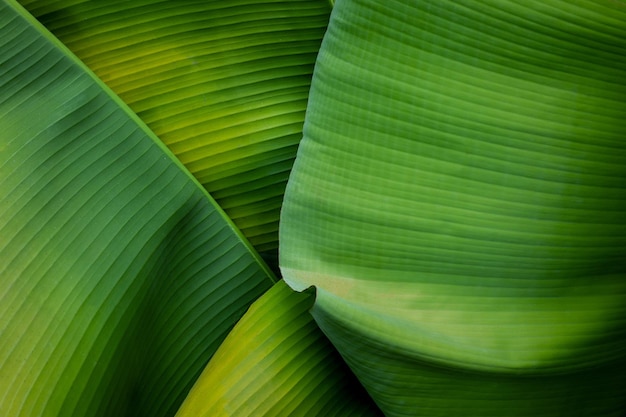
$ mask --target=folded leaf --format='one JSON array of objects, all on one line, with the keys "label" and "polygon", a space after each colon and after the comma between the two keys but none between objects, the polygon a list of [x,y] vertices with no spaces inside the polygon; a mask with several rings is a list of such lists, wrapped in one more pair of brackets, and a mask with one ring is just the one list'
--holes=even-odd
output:
[{"label": "folded leaf", "polygon": [[283,281],[279,281],[255,303],[237,324],[208,364],[179,411],[176,417],[261,416],[371,416],[382,415],[333,347],[318,328],[309,312],[314,300],[314,292],[294,293]]},{"label": "folded leaf", "polygon": [[127,103],[202,183],[258,250],[275,252],[277,245],[278,218],[284,190],[300,137],[313,65],[328,19],[330,8],[327,1],[296,0],[192,1],[75,1],[23,0],[22,4],[59,38]]},{"label": "folded leaf", "polygon": [[0,416],[172,416],[198,375],[237,320],[260,294],[272,285],[271,273],[215,202],[135,114],[57,40],[14,1],[0,2],[0,244]]},{"label": "folded leaf", "polygon": [[302,143],[287,190],[281,221],[281,268],[286,281],[299,290],[314,284],[319,291],[314,316],[387,415],[540,416],[617,416],[623,406],[626,334],[626,25],[626,9],[616,2],[392,1],[345,0],[336,4],[316,65]]}]

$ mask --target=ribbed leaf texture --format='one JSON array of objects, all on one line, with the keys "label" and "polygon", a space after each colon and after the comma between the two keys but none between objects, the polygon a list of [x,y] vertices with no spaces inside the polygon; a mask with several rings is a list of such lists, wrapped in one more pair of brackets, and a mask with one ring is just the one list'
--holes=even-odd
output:
[{"label": "ribbed leaf texture", "polygon": [[117,0],[104,2],[78,1],[23,0],[22,4],[61,40],[124,100],[174,153],[207,189],[258,250],[275,257],[279,214],[285,187],[300,138],[313,66],[329,17],[330,7],[326,0],[229,0],[135,1]]},{"label": "ribbed leaf texture", "polygon": [[172,416],[213,353],[250,304],[272,284],[271,274],[210,196],[134,114],[78,60],[14,1],[0,2],[0,260],[0,416]]},{"label": "ribbed leaf texture", "polygon": [[385,413],[391,416],[621,416],[625,400],[626,292],[626,12],[623,2],[517,1],[394,1],[344,0],[336,3],[316,65],[302,141],[286,194],[281,221],[281,268],[286,281],[299,290],[315,284],[318,296],[314,316]]},{"label": "ribbed leaf texture", "polygon": [[296,293],[280,280],[257,301],[237,324],[211,360],[178,413],[176,417],[216,417],[221,416],[260,417],[264,416],[343,417],[383,416],[380,411],[315,323],[309,311],[315,299],[314,292]]}]

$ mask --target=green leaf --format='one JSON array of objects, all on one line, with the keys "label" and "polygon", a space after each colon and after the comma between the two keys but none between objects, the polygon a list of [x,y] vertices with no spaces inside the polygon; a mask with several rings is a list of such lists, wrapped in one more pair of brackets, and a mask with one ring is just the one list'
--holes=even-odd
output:
[{"label": "green leaf", "polygon": [[171,416],[215,350],[248,306],[272,284],[271,273],[210,196],[132,111],[55,38],[13,1],[0,2],[0,272],[0,416]]},{"label": "green leaf", "polygon": [[626,178],[626,9],[616,2],[582,2],[552,1],[525,3],[509,1],[453,2],[344,0],[336,5],[316,65],[302,142],[287,190],[281,221],[281,268],[286,281],[298,290],[315,284],[318,296],[313,315],[387,415],[542,416],[617,416],[623,406],[626,333]]},{"label": "green leaf", "polygon": [[295,293],[283,281],[279,281],[255,303],[237,324],[208,364],[179,411],[177,417],[260,416],[373,416],[382,415],[336,351],[318,328],[309,312],[315,298],[313,292]]},{"label": "green leaf", "polygon": [[279,212],[285,187],[300,138],[313,65],[331,11],[327,1],[315,0],[159,1],[33,1],[23,0],[22,4],[119,95],[146,123],[200,181],[258,250],[276,252]]}]

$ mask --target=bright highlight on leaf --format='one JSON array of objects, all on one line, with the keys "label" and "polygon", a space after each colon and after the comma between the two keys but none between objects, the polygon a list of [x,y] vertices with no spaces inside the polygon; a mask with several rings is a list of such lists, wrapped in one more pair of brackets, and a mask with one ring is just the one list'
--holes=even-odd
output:
[{"label": "bright highlight on leaf", "polygon": [[326,417],[369,416],[382,415],[317,326],[309,312],[314,300],[314,293],[295,293],[281,280],[252,305],[250,309],[238,323],[209,363],[178,413],[177,417],[260,416],[322,416]]},{"label": "bright highlight on leaf", "polygon": [[1,2],[0,7],[0,299],[0,416],[172,416],[211,355],[249,305],[272,284],[271,274],[218,206],[145,125],[47,31],[14,2]]},{"label": "bright highlight on leaf", "polygon": [[387,1],[345,0],[337,3],[316,64],[303,139],[286,194],[281,223],[281,268],[286,281],[299,290],[315,284],[319,295],[313,315],[387,415],[540,416],[620,416],[625,394],[626,286],[626,9],[615,2]]},{"label": "bright highlight on leaf", "polygon": [[329,16],[330,8],[327,0],[161,1],[138,1],[116,0],[103,2],[77,1],[23,0],[22,4],[120,96],[175,154],[206,188],[257,249],[263,251],[276,251],[279,212],[285,187],[300,138],[313,65]]}]

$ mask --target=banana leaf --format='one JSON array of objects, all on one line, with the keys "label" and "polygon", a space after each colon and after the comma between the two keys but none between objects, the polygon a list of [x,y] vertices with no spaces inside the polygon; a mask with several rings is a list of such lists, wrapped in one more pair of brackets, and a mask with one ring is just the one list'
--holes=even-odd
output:
[{"label": "banana leaf", "polygon": [[214,352],[251,303],[273,285],[273,274],[210,195],[149,129],[101,80],[18,4],[11,0],[0,2],[0,246],[0,416],[172,416]]},{"label": "banana leaf", "polygon": [[614,1],[400,1],[344,0],[337,1],[316,63],[302,141],[287,188],[280,226],[280,264],[285,281],[298,291],[313,285],[318,289],[313,316],[387,416],[622,416],[626,403],[626,6]]},{"label": "banana leaf", "polygon": [[211,360],[179,410],[177,417],[260,416],[320,416],[361,417],[382,415],[362,387],[315,323],[309,312],[315,298],[313,290],[295,294],[284,281],[279,281],[252,305],[228,336]]},{"label": "banana leaf", "polygon": [[22,4],[104,81],[156,134],[211,194],[255,247],[270,259],[276,257],[279,213],[285,187],[300,138],[313,65],[329,17],[330,7],[326,0],[149,1],[114,0],[105,2],[77,1],[23,0]]}]

